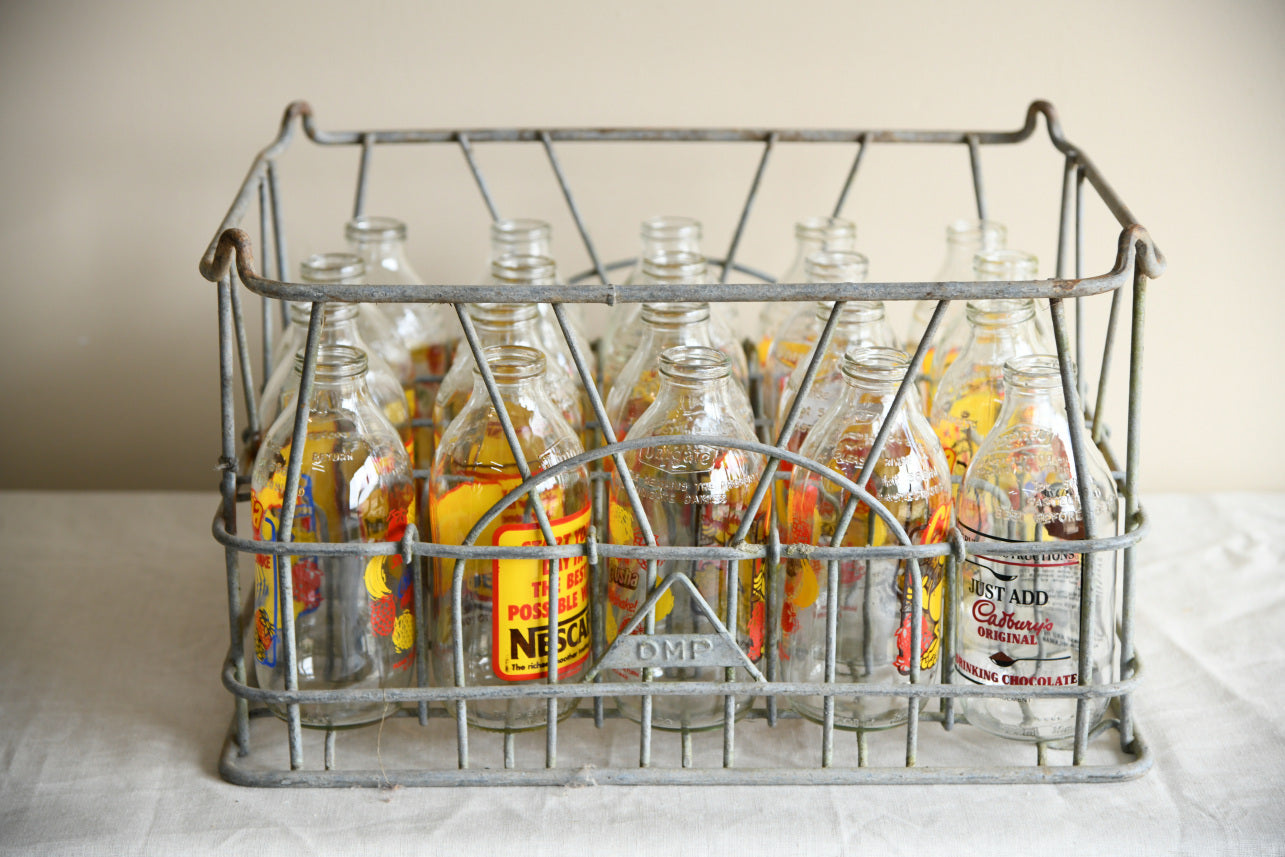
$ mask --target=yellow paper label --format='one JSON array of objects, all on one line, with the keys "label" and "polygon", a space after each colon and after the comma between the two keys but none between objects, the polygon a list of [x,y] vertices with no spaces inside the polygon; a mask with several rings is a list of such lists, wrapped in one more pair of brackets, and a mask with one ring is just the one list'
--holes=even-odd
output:
[{"label": "yellow paper label", "polygon": [[[492,665],[495,676],[508,681],[524,681],[547,676],[550,646],[548,620],[551,610],[549,586],[549,561],[534,559],[498,559],[493,561]],[[589,608],[588,560],[583,555],[555,560],[558,571],[557,604],[557,645],[559,670],[567,670],[588,658],[591,645]],[[587,537],[590,517],[587,503],[578,513],[549,522],[557,545],[583,543]],[[546,545],[543,534],[535,522],[503,525],[495,531],[493,544],[500,547]]]},{"label": "yellow paper label", "polygon": [[[472,528],[486,511],[522,482],[519,476],[492,478],[463,483],[437,498],[433,506],[431,522],[436,542],[440,544],[461,545]],[[454,566],[454,560],[437,560],[434,564],[437,571],[434,584],[434,594],[441,595],[450,590]],[[475,544],[491,544],[494,531],[502,522],[504,515],[500,515],[477,540]],[[484,584],[478,595],[484,598],[490,597],[490,584]]]}]

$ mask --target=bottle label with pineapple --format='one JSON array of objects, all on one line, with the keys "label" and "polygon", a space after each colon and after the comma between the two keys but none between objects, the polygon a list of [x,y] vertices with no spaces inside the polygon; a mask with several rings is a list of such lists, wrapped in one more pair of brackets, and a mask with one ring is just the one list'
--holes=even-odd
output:
[{"label": "bottle label with pineapple", "polygon": [[[497,559],[492,561],[492,663],[495,676],[508,681],[525,681],[547,676],[551,644],[548,626],[551,609],[549,568],[552,563],[557,565],[557,664],[561,672],[587,660],[591,647],[589,604],[588,560],[584,555],[551,560]],[[587,503],[579,512],[549,522],[557,544],[583,544],[587,538],[591,512]],[[494,533],[493,544],[500,547],[545,545],[544,537],[537,523],[513,523],[499,527]]]}]

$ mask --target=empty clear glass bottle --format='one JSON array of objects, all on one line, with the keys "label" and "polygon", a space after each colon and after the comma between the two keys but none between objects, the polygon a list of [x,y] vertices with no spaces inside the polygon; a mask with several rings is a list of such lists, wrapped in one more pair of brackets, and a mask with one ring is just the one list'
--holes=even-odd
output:
[{"label": "empty clear glass bottle", "polygon": [[[255,670],[260,688],[280,691],[287,687],[282,610],[293,610],[299,690],[404,688],[413,682],[416,632],[413,608],[412,570],[399,555],[370,557],[302,555],[291,557],[292,606],[284,607],[279,578],[281,560],[270,555],[256,555],[254,632]],[[411,463],[397,433],[366,388],[366,354],[352,347],[325,345],[319,351],[291,536],[296,543],[397,541],[417,512]],[[295,415],[288,411],[271,424],[251,474],[253,537],[270,542],[278,538]],[[398,706],[383,701],[300,705],[304,725],[322,727],[359,725],[389,716]],[[273,713],[285,717],[285,705],[268,704]]]},{"label": "empty clear glass bottle", "polygon": [[[725,546],[732,542],[765,464],[762,455],[710,444],[689,446],[663,445],[625,452],[625,461],[659,546]],[[737,403],[738,390],[730,375],[730,362],[723,353],[705,346],[683,346],[667,350],[660,356],[661,388],[654,405],[630,429],[627,439],[681,435],[722,436],[753,441],[755,432]],[[735,635],[741,648],[757,666],[763,657],[766,587],[762,561],[749,559],[735,563],[735,596],[727,591],[729,570],[722,560],[665,560],[657,563],[656,586],[675,575],[683,574],[726,624],[729,596],[736,599]],[[608,564],[606,630],[609,644],[637,612],[652,591],[647,562],[610,557]],[[723,718],[723,698],[715,696],[656,696],[652,706],[652,724],[662,729],[701,729],[719,725]],[[713,633],[714,626],[688,587],[677,581],[655,605],[655,634]],[[609,505],[609,539],[616,544],[644,544],[618,472],[613,472]],[[652,669],[653,681],[717,681],[725,675],[721,667],[666,667]],[[616,704],[629,719],[641,719],[641,698],[621,697]],[[760,543],[766,523],[765,506],[754,514],[748,541]],[[625,668],[612,673],[617,680],[639,680],[640,671]],[[735,708],[738,715],[749,708],[750,697],[737,698]],[[738,669],[737,680],[749,679],[744,669]]]},{"label": "empty clear glass bottle", "polygon": [[[414,461],[415,442],[410,409],[405,391],[393,371],[378,352],[369,347],[358,326],[359,304],[331,302],[324,305],[319,343],[323,346],[349,346],[360,350],[367,358],[366,386],[373,400],[401,437],[408,453]],[[282,340],[288,340],[294,348],[290,361],[279,363],[265,385],[260,405],[260,413],[265,424],[271,424],[283,410],[292,412],[300,381],[297,358],[305,344],[311,304],[297,303],[289,306],[290,326]]]},{"label": "empty clear glass bottle", "polygon": [[[894,335],[886,320],[882,302],[854,302],[846,302],[840,313],[829,347],[822,356],[813,382],[783,447],[790,451],[800,451],[813,428],[833,407],[846,388],[844,369],[844,355],[856,348],[894,345]],[[800,389],[815,347],[815,336],[807,353],[803,354],[791,371],[774,412],[766,412],[774,416],[773,439],[779,436]],[[786,484],[778,479],[774,492],[777,529],[782,541],[788,541],[788,529],[786,525]],[[819,301],[813,308],[812,326],[819,332],[830,316],[833,304]],[[778,472],[787,476],[793,471],[793,464],[782,461],[778,467]],[[916,395],[912,400],[919,407]]]},{"label": "empty clear glass bottle", "polygon": [[[622,438],[655,400],[662,385],[662,354],[669,349],[683,345],[714,347],[709,321],[710,309],[706,303],[654,303],[642,305],[641,325],[642,336],[634,353],[620,372],[616,382],[610,389],[606,403],[606,411],[618,438]],[[752,409],[743,388],[735,383],[726,396],[753,426]]]},{"label": "empty clear glass bottle", "polygon": [[[550,257],[513,254],[507,254],[492,259],[490,282],[491,286],[554,285],[557,281],[556,265]],[[549,363],[549,371],[563,373],[571,379],[573,386],[580,387],[581,382],[565,338],[550,304],[536,304],[539,313],[538,328],[543,350]],[[583,356],[590,353],[587,343],[572,320],[568,318],[572,336]]]},{"label": "empty clear glass bottle", "polygon": [[[775,331],[763,362],[763,412],[770,417],[777,415],[787,381],[801,360],[806,367],[805,357],[809,356],[828,318],[833,302],[773,304],[778,313],[793,313]],[[805,271],[798,277],[798,282],[863,282],[869,269],[866,257],[853,251],[819,251],[807,258]],[[865,305],[879,308],[879,332],[868,344],[895,346],[895,337],[883,316],[882,302],[848,302],[846,307],[855,308]]]},{"label": "empty clear glass bottle", "polygon": [[[408,407],[412,407],[414,371],[410,351],[400,338],[389,319],[374,303],[358,304],[357,324],[362,337],[392,371],[408,396]],[[358,255],[346,252],[314,254],[303,261],[300,267],[301,281],[305,283],[327,284],[365,285],[367,270],[364,260]],[[288,341],[290,333],[278,340],[273,351],[273,366],[278,367],[283,361],[287,366],[287,373],[296,352],[303,344],[302,333],[294,332],[300,339]],[[307,308],[308,304],[296,304],[291,307],[302,306]]]},{"label": "empty clear glass bottle", "polygon": [[[704,257],[684,251],[652,255],[643,259],[640,283],[674,285],[700,285],[709,283],[708,266]],[[609,391],[613,388],[625,365],[632,356],[643,336],[642,305],[633,304],[629,317],[623,321],[603,362],[602,378],[603,388]],[[727,354],[731,363],[733,377],[743,386],[748,376],[747,365],[741,344],[726,323],[721,323],[711,310],[709,320],[711,340],[714,347]]]},{"label": "empty clear glass bottle", "polygon": [[[492,222],[490,233],[491,240],[490,257],[490,283],[497,284],[494,263],[507,256],[528,257],[541,257],[553,264],[551,237],[552,229],[548,222],[535,219],[500,219]],[[550,344],[554,352],[546,352],[546,358],[553,358],[565,370],[575,371],[551,305],[542,302],[538,307],[543,338]],[[580,308],[579,304],[567,304],[566,309],[569,322],[581,345],[586,342],[582,329]],[[548,285],[556,283],[556,270],[540,281],[531,284]]]},{"label": "empty clear glass bottle", "polygon": [[966,312],[970,328],[970,335],[963,349],[942,378],[930,410],[930,421],[940,440],[957,487],[978,447],[998,417],[1004,398],[1003,366],[1010,358],[1040,353],[1040,344],[1034,321],[1034,302],[1028,299],[996,299],[967,302]]},{"label": "empty clear glass bottle", "polygon": [[[1099,450],[1089,442],[1086,451],[1091,516],[1083,514],[1057,358],[1045,355],[1014,358],[1006,363],[1004,406],[993,431],[987,435],[965,477],[958,504],[959,525],[965,541],[1042,542],[1036,553],[993,557],[981,551],[962,564],[955,671],[972,683],[1013,688],[1079,685],[1081,594],[1088,588],[1095,596],[1089,620],[1092,631],[1089,679],[1095,684],[1112,680],[1115,575],[1115,552],[1080,553],[1075,543],[1086,538],[1115,535],[1118,501],[1113,479]],[[1063,739],[1073,735],[1076,700],[960,698],[960,706],[968,722],[996,735],[1030,741]],[[1088,711],[1090,727],[1102,716],[1108,700],[1092,699]]]},{"label": "empty clear glass bottle", "polygon": [[[979,252],[1004,249],[1007,239],[1006,228],[996,221],[963,219],[952,222],[946,229],[947,250],[942,265],[933,279],[937,281],[971,281],[975,279],[974,256]],[[938,382],[965,342],[968,330],[962,301],[954,301],[948,306],[946,314],[923,361],[917,381],[921,399],[927,412]],[[935,300],[916,301],[903,345],[904,351],[913,355],[937,305]]]},{"label": "empty clear glass bottle", "polygon": [[[852,251],[855,245],[856,227],[851,221],[835,217],[808,217],[795,224],[796,253],[789,267],[777,280],[782,283],[817,282],[807,270],[807,261],[815,253],[826,251]],[[759,364],[767,368],[771,344],[783,331],[799,308],[794,304],[775,302],[765,304],[760,315],[761,334],[758,347]],[[860,281],[865,279],[868,266],[863,255],[859,278],[851,281]],[[831,283],[837,280],[824,280]]]},{"label": "empty clear glass bottle", "polygon": [[[538,322],[538,312],[534,304],[489,303],[468,305],[468,312],[483,348],[499,345],[521,345],[536,349],[547,356],[548,347],[541,335]],[[433,412],[434,428],[438,441],[454,419],[464,408],[474,387],[473,370],[475,365],[472,353],[465,344],[457,353],[451,368],[439,389]],[[547,372],[544,383],[553,404],[568,422],[579,432],[582,426],[579,390],[564,371]]]},{"label": "empty clear glass bottle", "polygon": [[[516,559],[464,561],[460,605],[463,685],[504,685],[543,678],[548,675],[550,650],[556,650],[559,681],[572,682],[587,668],[591,645],[587,559],[580,557],[550,562]],[[488,510],[523,480],[479,371],[474,370],[475,382],[466,405],[441,438],[429,485],[434,542],[459,546]],[[530,473],[535,474],[584,451],[575,432],[551,402],[543,353],[527,346],[505,345],[486,348],[485,354]],[[582,543],[586,538],[591,517],[588,470],[581,466],[541,482],[538,495],[557,544]],[[455,560],[435,559],[431,593],[433,624],[432,649],[434,680],[439,686],[456,686],[452,592]],[[546,725],[546,700],[531,699],[468,702],[468,721],[475,726],[508,732]],[[544,534],[529,502],[523,497],[505,508],[487,524],[473,544],[491,546],[546,545]],[[558,567],[556,641],[548,636],[550,612],[549,565]],[[578,701],[568,698],[558,704],[558,718],[569,715]]]},{"label": "empty clear glass bottle", "polygon": [[[844,390],[804,444],[800,452],[856,481],[882,424],[894,423],[866,487],[904,528],[913,545],[947,542],[952,522],[952,493],[949,475],[939,444],[913,398],[892,412],[893,398],[909,364],[906,354],[894,348],[858,348],[843,357]],[[910,561],[894,559],[837,561],[837,599],[828,598],[828,561],[790,558],[788,562],[782,617],[781,676],[786,681],[823,683],[826,679],[826,631],[831,611],[838,612],[834,681],[841,683],[908,684],[912,658],[911,639],[913,576]],[[790,479],[788,501],[791,542],[829,546],[850,493],[820,474],[796,467]],[[945,557],[920,561],[922,618],[919,659],[920,681],[934,682],[940,653]],[[835,725],[844,728],[884,728],[904,723],[908,715],[906,700],[893,697],[835,699]],[[844,546],[904,545],[888,525],[862,501],[841,541]],[[807,718],[823,720],[823,699],[819,697],[791,697],[791,705]]]},{"label": "empty clear glass bottle", "polygon": [[[412,368],[415,377],[433,376],[439,379],[446,374],[456,345],[462,336],[457,316],[450,305],[426,303],[385,303],[377,305],[391,322],[397,335],[410,352]],[[417,285],[425,282],[413,269],[406,255],[406,223],[390,217],[362,216],[346,223],[345,234],[351,250],[362,258],[366,266],[366,282],[379,285]],[[412,418],[430,418],[440,380],[415,383]],[[431,465],[433,454],[433,434],[430,426],[415,429],[416,451],[416,467],[426,469]]]},{"label": "empty clear glass bottle", "polygon": [[[702,230],[700,222],[692,218],[677,216],[658,216],[643,221],[640,228],[641,248],[637,260],[623,282],[624,287],[644,282],[642,273],[643,263],[647,258],[681,252],[702,256],[701,244]],[[639,304],[623,304],[609,309],[607,329],[600,342],[600,355],[602,367],[610,367],[610,374],[604,369],[604,389],[609,389],[610,383],[636,347],[640,332],[637,323],[641,309]]]}]

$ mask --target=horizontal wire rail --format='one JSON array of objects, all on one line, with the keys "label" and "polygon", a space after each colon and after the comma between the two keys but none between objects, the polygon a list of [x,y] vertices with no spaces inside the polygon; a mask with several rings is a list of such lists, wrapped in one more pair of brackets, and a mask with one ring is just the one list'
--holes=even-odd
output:
[{"label": "horizontal wire rail", "polygon": [[[1064,782],[1120,779],[1145,773],[1151,759],[1133,721],[1130,698],[1142,675],[1133,645],[1133,550],[1148,528],[1136,494],[1145,282],[1164,271],[1164,257],[1087,157],[1064,138],[1053,106],[1037,101],[1028,108],[1022,129],[1007,132],[756,129],[499,129],[333,132],[318,130],[306,102],[288,106],[277,137],[255,159],[236,197],[200,262],[202,276],[218,284],[222,413],[222,500],[212,531],[225,550],[231,642],[223,680],[237,702],[221,770],[230,781],[261,785],[380,785],[368,773],[334,771],[335,729],[325,735],[325,772],[303,771],[300,703],[383,700],[416,704],[421,725],[429,722],[431,701],[452,704],[458,748],[458,771],[397,771],[398,783],[427,785],[572,782],[576,774],[557,770],[558,698],[593,698],[595,724],[602,726],[607,696],[642,696],[639,768],[594,771],[597,782]],[[671,558],[723,560],[729,590],[723,617],[705,604],[709,617],[724,635],[737,627],[737,562],[765,559],[773,573],[783,557],[826,561],[828,592],[836,593],[839,560],[905,559],[912,591],[910,651],[919,651],[922,613],[920,559],[947,556],[946,628],[951,629],[960,562],[981,551],[997,556],[1036,552],[1050,543],[964,542],[957,528],[948,543],[915,546],[890,511],[859,486],[866,485],[892,424],[885,421],[855,481],[781,447],[799,413],[846,300],[935,300],[939,303],[911,359],[907,382],[917,375],[950,301],[1002,296],[1049,299],[1082,502],[1089,496],[1083,459],[1089,442],[1099,446],[1117,471],[1101,416],[1123,289],[1132,285],[1128,431],[1123,483],[1125,530],[1110,536],[1086,513],[1087,539],[1076,543],[1077,553],[1123,552],[1119,682],[1065,686],[1009,688],[951,684],[951,634],[944,634],[942,683],[921,683],[919,658],[911,658],[908,687],[836,683],[834,621],[827,636],[826,683],[789,684],[774,680],[774,636],[770,619],[766,678],[740,653],[755,680],[739,681],[730,665],[722,682],[653,683],[650,667],[643,667],[642,682],[603,682],[596,665],[582,682],[558,684],[557,559],[584,555],[600,582],[602,558],[619,557],[645,561],[651,597],[610,648],[618,648],[634,628],[654,634],[654,605],[666,586],[658,578],[658,561]],[[506,286],[499,300],[551,304],[606,445],[532,475],[464,305],[486,297],[477,284],[382,286],[315,285],[288,282],[283,210],[276,163],[294,136],[295,119],[314,144],[361,147],[353,214],[363,214],[374,149],[380,145],[457,144],[493,220],[500,216],[474,144],[527,143],[542,146],[593,267],[564,286]],[[399,542],[294,546],[290,542],[323,305],[327,301],[453,303],[523,480],[481,518],[460,547],[423,542],[412,524]],[[1043,115],[1052,145],[1065,156],[1055,278],[1021,282],[778,283],[737,261],[741,238],[774,148],[785,143],[856,143],[857,150],[833,211],[840,214],[871,144],[942,144],[967,146],[978,214],[986,216],[979,147],[1024,142]],[[652,301],[836,301],[775,444],[690,436],[619,441],[609,421],[589,361],[568,329],[563,302],[618,304]],[[291,556],[399,556],[456,559],[452,582],[455,687],[427,687],[425,594],[418,574],[414,581],[418,644],[417,687],[397,690],[299,691],[292,610],[282,611],[287,688],[271,692],[247,684],[237,556],[245,552],[281,556],[276,584],[283,603],[292,602]],[[628,262],[604,263],[596,250],[556,151],[557,142],[758,142],[763,148],[715,286],[615,286],[609,274]],[[279,533],[275,544],[237,536],[238,476],[233,383],[239,371],[249,424],[245,437],[260,433],[253,376],[237,282],[264,299],[264,374],[274,332],[272,299],[311,303]],[[730,547],[659,547],[622,456],[626,451],[659,445],[722,445],[759,453],[768,461]],[[536,558],[550,563],[547,629],[552,645],[545,684],[465,687],[460,623],[463,561],[480,558]],[[963,696],[1011,698],[1061,697],[1078,699],[1072,765],[1047,767],[1046,743],[1037,745],[1036,767],[916,768],[919,720],[937,721],[949,731],[958,718],[952,700]],[[586,544],[505,549],[473,545],[489,521],[525,498],[549,546],[555,542],[536,491],[545,479],[611,456],[645,544],[614,545],[598,541],[594,527]],[[820,769],[739,769],[734,767],[736,694],[767,698],[766,720],[777,723],[776,699],[798,695],[823,696],[825,706]],[[828,546],[747,542],[752,516],[768,496],[781,461],[822,473],[848,494],[838,528]],[[468,700],[521,697],[547,699],[545,771],[469,771]],[[683,769],[651,768],[651,698],[695,693],[724,698],[722,767],[691,770],[691,731],[682,731]],[[859,731],[858,769],[834,769],[834,699],[881,696],[907,699],[905,767],[867,769],[867,729]],[[251,776],[235,761],[250,754],[251,701],[285,704],[290,771]],[[1114,264],[1102,275],[1081,277],[1083,189],[1087,182],[1122,227]],[[1080,299],[1110,292],[1112,304],[1090,429],[1082,402],[1089,388],[1074,372],[1084,353]],[[1120,747],[1134,761],[1116,766],[1087,766],[1088,700],[1106,697],[1117,702]],[[861,503],[886,524],[900,544],[880,547],[840,547],[847,527]],[[1087,675],[1096,587],[1087,579],[1082,589],[1080,675]],[[257,199],[264,268],[258,271],[249,234],[237,227]],[[1063,304],[1076,300],[1075,359]],[[942,712],[920,712],[916,699],[939,698]],[[506,769],[514,766],[514,736],[503,736]],[[594,642],[595,664],[607,658],[598,630]],[[727,283],[733,272],[751,275],[764,282]],[[899,407],[911,389],[903,380],[892,407]],[[1073,242],[1075,276],[1066,276]]]}]

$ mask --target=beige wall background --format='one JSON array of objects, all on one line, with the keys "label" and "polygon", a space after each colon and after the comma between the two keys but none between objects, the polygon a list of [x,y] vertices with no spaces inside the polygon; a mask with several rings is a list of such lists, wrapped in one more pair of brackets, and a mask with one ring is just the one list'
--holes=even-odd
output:
[{"label": "beige wall background", "polygon": [[[0,488],[215,489],[219,441],[216,294],[196,265],[257,150],[274,136],[282,108],[293,98],[310,99],[322,128],[622,125],[1013,129],[1036,97],[1056,104],[1068,137],[1088,152],[1167,254],[1170,271],[1151,286],[1147,325],[1143,489],[1150,491],[1285,488],[1285,461],[1276,443],[1285,415],[1277,372],[1283,358],[1277,250],[1285,228],[1280,140],[1285,139],[1285,7],[1278,2],[862,3],[845,2],[447,3],[155,3],[7,3],[0,7],[0,256],[3,260],[4,443]],[[566,147],[561,156],[604,257],[632,256],[638,220],[657,213],[691,213],[704,221],[710,253],[725,249],[760,152],[757,147]],[[972,210],[965,151],[936,147],[874,147],[844,212],[855,220],[876,280],[929,278],[941,261],[945,223]],[[449,282],[477,278],[485,260],[487,218],[457,149],[377,150],[368,209],[410,222],[412,261],[426,278]],[[838,146],[779,149],[742,244],[742,260],[780,273],[790,259],[794,220],[830,209],[854,150]],[[1033,250],[1052,274],[1061,165],[1040,129],[1032,144],[982,155],[992,214],[1009,224],[1011,244]],[[296,143],[281,165],[291,258],[337,246],[351,205],[357,152]],[[478,148],[502,214],[550,218],[563,271],[588,265],[540,149]],[[1105,272],[1114,254],[1116,229],[1100,205],[1087,206],[1085,272]],[[1125,376],[1120,362],[1106,412],[1122,443]],[[1086,315],[1091,331],[1100,330],[1107,305],[1099,300]]]}]

